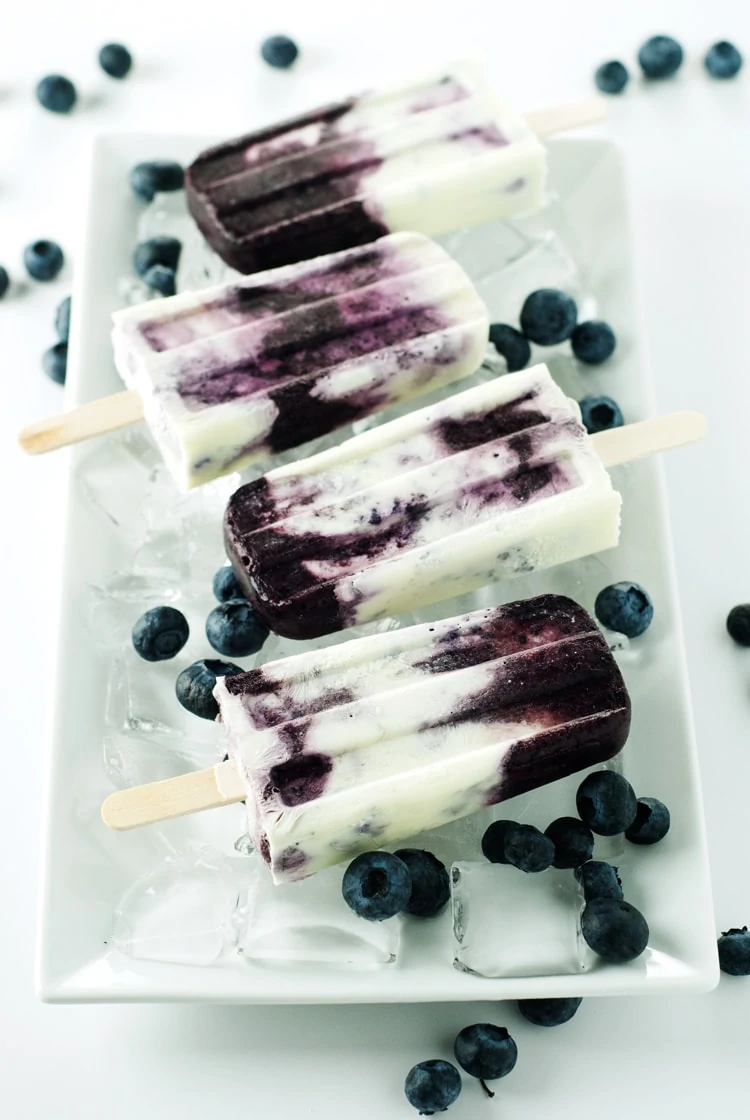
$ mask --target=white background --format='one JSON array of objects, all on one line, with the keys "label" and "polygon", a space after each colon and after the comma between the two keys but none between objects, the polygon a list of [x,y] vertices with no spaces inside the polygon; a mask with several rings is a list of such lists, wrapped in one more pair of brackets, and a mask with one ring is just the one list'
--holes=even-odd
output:
[{"label": "white background", "polygon": [[[0,261],[19,277],[22,245],[41,236],[60,240],[70,261],[56,284],[31,286],[0,303],[2,393],[0,573],[5,591],[0,647],[3,717],[0,799],[0,1115],[11,1120],[65,1120],[201,1118],[217,1114],[371,1120],[411,1115],[400,1089],[413,1061],[449,1054],[452,1037],[464,1024],[486,1018],[508,1025],[520,1046],[519,1064],[491,1104],[471,1085],[449,1115],[523,1120],[595,1112],[612,1120],[648,1115],[690,1119],[743,1110],[750,1029],[750,981],[725,979],[707,996],[588,1002],[566,1028],[545,1032],[523,1024],[512,1007],[452,1006],[385,1008],[46,1007],[36,1001],[33,984],[39,809],[52,606],[58,578],[60,469],[53,458],[24,462],[13,441],[19,426],[60,407],[60,392],[40,371],[40,353],[53,342],[52,309],[69,288],[81,215],[87,141],[95,130],[150,129],[233,133],[428,63],[467,53],[485,54],[497,83],[524,109],[587,95],[595,65],[611,56],[631,62],[640,40],[655,32],[672,32],[684,43],[689,60],[677,80],[649,89],[634,81],[625,97],[612,102],[608,129],[628,154],[643,321],[660,408],[703,408],[712,429],[704,446],[670,456],[667,474],[711,847],[717,927],[750,923],[748,831],[750,655],[732,647],[722,628],[729,606],[750,599],[748,508],[750,376],[746,342],[750,303],[750,70],[734,83],[711,82],[698,62],[708,44],[726,36],[750,53],[750,9],[744,0],[629,0],[627,4],[595,0],[498,0],[257,3],[247,0],[126,0],[7,0],[0,37]],[[51,71],[68,73],[86,99],[70,119],[44,113],[32,99],[36,79]],[[281,30],[300,42],[303,58],[291,73],[271,72],[257,58],[260,39]],[[114,39],[130,45],[138,65],[124,84],[108,80],[95,66],[98,46]]]}]

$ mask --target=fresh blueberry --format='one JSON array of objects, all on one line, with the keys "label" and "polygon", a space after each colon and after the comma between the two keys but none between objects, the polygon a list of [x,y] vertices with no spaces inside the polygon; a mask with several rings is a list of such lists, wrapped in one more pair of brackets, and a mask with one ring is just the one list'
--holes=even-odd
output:
[{"label": "fresh blueberry", "polygon": [[590,365],[598,365],[608,360],[614,352],[616,347],[616,337],[614,332],[607,322],[596,320],[589,320],[577,325],[570,336],[573,353],[581,361]]},{"label": "fresh blueberry", "polygon": [[206,622],[206,635],[212,647],[226,656],[237,657],[245,657],[258,653],[269,635],[269,629],[245,598],[225,601],[211,611]]},{"label": "fresh blueberry", "polygon": [[597,899],[606,899],[621,901],[624,897],[621,881],[619,877],[617,868],[604,861],[590,860],[575,869],[575,877],[582,887],[584,898],[587,903]]},{"label": "fresh blueberry", "polygon": [[732,79],[743,66],[743,57],[739,50],[731,43],[727,41],[719,41],[710,48],[704,59],[704,65],[708,73],[713,77],[719,79]]},{"label": "fresh blueberry", "polygon": [[244,592],[231,566],[226,565],[217,571],[214,577],[212,586],[214,595],[219,602],[223,602],[244,598]]},{"label": "fresh blueberry", "polygon": [[4,297],[9,289],[10,283],[10,278],[6,269],[2,266],[0,266],[0,300]]},{"label": "fresh blueberry", "polygon": [[176,292],[176,280],[175,271],[157,263],[147,270],[143,278],[145,282],[153,291],[157,291],[164,296],[173,296]]},{"label": "fresh blueberry", "polygon": [[552,822],[545,831],[545,835],[554,843],[555,853],[552,863],[554,867],[561,869],[574,869],[592,858],[594,844],[594,836],[590,829],[578,818],[570,817],[561,817]]},{"label": "fresh blueberry", "polygon": [[518,1000],[518,1009],[522,1016],[534,1025],[545,1027],[554,1027],[562,1025],[570,1021],[576,1014],[582,1002],[582,997],[528,999]]},{"label": "fresh blueberry", "polygon": [[515,372],[524,369],[530,361],[531,355],[531,348],[529,342],[518,330],[504,323],[495,323],[490,325],[489,334],[489,340],[506,361],[508,372]]},{"label": "fresh blueberry", "polygon": [[178,162],[166,160],[156,160],[137,164],[130,171],[129,179],[132,190],[138,197],[147,202],[151,202],[157,193],[178,191],[184,187],[184,169]]},{"label": "fresh blueberry", "polygon": [[292,66],[299,54],[299,49],[292,39],[284,35],[275,35],[265,39],[261,45],[261,55],[265,62],[275,68],[287,69]]},{"label": "fresh blueberry", "polygon": [[405,1080],[405,1094],[409,1102],[421,1115],[430,1116],[446,1110],[460,1095],[462,1085],[460,1073],[452,1063],[439,1059],[417,1063],[410,1071]]},{"label": "fresh blueberry", "polygon": [[67,369],[67,355],[68,347],[67,342],[59,342],[44,352],[42,358],[42,367],[47,376],[53,381],[61,385],[65,384]]},{"label": "fresh blueberry", "polygon": [[720,967],[724,973],[734,976],[745,976],[750,975],[750,933],[746,927],[734,928],[724,932],[718,940],[718,951]]},{"label": "fresh blueberry", "polygon": [[741,604],[732,608],[727,617],[726,624],[727,630],[732,639],[738,644],[745,647],[750,647],[750,604]]},{"label": "fresh blueberry", "polygon": [[509,830],[515,827],[515,822],[507,820],[500,820],[492,823],[485,832],[482,839],[482,850],[485,857],[489,862],[500,864],[507,863],[505,852],[505,839]]},{"label": "fresh blueberry", "polygon": [[618,60],[611,60],[599,66],[595,73],[595,84],[600,91],[607,94],[619,94],[624,90],[628,83],[630,75],[624,64]]},{"label": "fresh blueberry", "polygon": [[661,841],[666,835],[670,827],[670,814],[668,808],[658,799],[647,797],[638,798],[636,818],[625,834],[630,842],[641,845],[650,845]]},{"label": "fresh blueberry", "polygon": [[654,610],[651,599],[643,587],[636,583],[626,581],[607,586],[597,595],[594,608],[596,616],[600,623],[607,628],[623,634],[630,638],[634,638],[644,633],[652,622]]},{"label": "fresh blueberry", "polygon": [[171,659],[183,648],[189,638],[189,627],[185,616],[176,608],[169,606],[159,606],[146,611],[136,622],[132,631],[132,642],[137,653],[145,660],[154,662]]},{"label": "fresh blueberry", "polygon": [[623,776],[611,770],[599,770],[588,775],[579,786],[576,797],[576,808],[581,819],[596,835],[611,836],[624,833],[635,821],[637,810],[637,799],[632,786]]},{"label": "fresh blueberry", "polygon": [[648,944],[649,928],[644,916],[634,907],[623,900],[603,899],[594,899],[586,905],[581,916],[581,931],[585,941],[597,955],[612,963],[625,963],[640,956]]},{"label": "fresh blueberry", "polygon": [[134,250],[133,259],[134,268],[137,275],[143,278],[153,266],[160,265],[176,272],[182,248],[181,242],[175,237],[164,235],[158,235],[138,244]]},{"label": "fresh blueberry", "polygon": [[542,346],[552,346],[568,339],[576,326],[577,316],[577,307],[575,301],[565,293],[556,289],[539,289],[528,296],[522,308],[520,319],[523,334],[530,340]]},{"label": "fresh blueberry", "polygon": [[61,342],[67,343],[69,338],[70,317],[71,309],[71,297],[67,296],[58,305],[55,314],[54,326],[58,337]]},{"label": "fresh blueberry", "polygon": [[103,71],[113,78],[120,79],[125,78],[132,68],[133,60],[131,54],[125,46],[118,43],[108,43],[101,47],[98,56],[99,64]]},{"label": "fresh blueberry", "polygon": [[507,1076],[515,1067],[518,1055],[517,1046],[506,1028],[487,1023],[479,1023],[467,1027],[460,1031],[455,1040],[454,1047],[454,1054],[458,1063],[465,1072],[481,1081],[494,1080]]},{"label": "fresh blueberry", "polygon": [[361,854],[347,867],[342,884],[342,892],[347,905],[360,917],[373,921],[385,920],[406,909],[412,893],[412,881],[409,869],[404,861],[389,852],[377,851]]},{"label": "fresh blueberry", "polygon": [[400,849],[395,852],[396,857],[402,860],[407,867],[411,877],[412,886],[409,900],[403,912],[421,918],[430,918],[436,916],[446,905],[450,894],[449,877],[445,865],[430,852],[417,849]]},{"label": "fresh blueberry", "polygon": [[38,240],[26,246],[23,253],[24,264],[29,275],[39,281],[49,281],[54,279],[62,269],[64,262],[64,253],[58,244],[49,240]]},{"label": "fresh blueberry", "polygon": [[650,79],[663,79],[673,76],[679,69],[682,64],[684,56],[682,46],[673,38],[662,34],[648,39],[641,47],[638,53],[638,61],[645,76]]},{"label": "fresh blueberry", "polygon": [[579,401],[582,422],[588,433],[592,434],[624,425],[624,419],[619,406],[616,401],[610,397],[602,395],[589,395]]},{"label": "fresh blueberry", "polygon": [[214,721],[219,713],[219,708],[213,692],[218,677],[244,673],[243,669],[232,663],[214,659],[201,659],[182,671],[177,678],[175,688],[176,696],[180,704],[187,710],[198,717]]},{"label": "fresh blueberry", "polygon": [[505,862],[527,873],[538,873],[550,867],[555,855],[554,842],[532,825],[514,824],[506,833],[504,843]]},{"label": "fresh blueberry", "polygon": [[39,103],[49,111],[61,114],[69,113],[77,101],[76,88],[68,78],[60,75],[50,75],[43,78],[36,86],[36,96]]}]

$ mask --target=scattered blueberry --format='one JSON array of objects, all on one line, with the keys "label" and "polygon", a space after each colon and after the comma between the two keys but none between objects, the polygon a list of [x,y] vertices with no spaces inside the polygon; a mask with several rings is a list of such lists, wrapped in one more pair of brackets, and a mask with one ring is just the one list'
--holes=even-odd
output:
[{"label": "scattered blueberry", "polygon": [[43,78],[36,86],[36,96],[39,103],[46,109],[52,112],[63,114],[70,112],[77,100],[77,94],[74,84],[67,78],[60,75],[50,75]]},{"label": "scattered blueberry", "polygon": [[552,822],[545,831],[545,835],[553,842],[555,853],[552,863],[554,867],[561,869],[574,869],[592,858],[594,844],[594,836],[590,829],[578,818],[570,817],[562,817]]},{"label": "scattered blueberry", "polygon": [[616,347],[616,337],[614,332],[607,322],[596,320],[589,320],[577,325],[570,336],[573,353],[581,361],[590,365],[598,365],[608,360],[614,352]]},{"label": "scattered blueberry", "polygon": [[641,845],[650,845],[661,841],[666,835],[670,827],[670,814],[668,808],[658,799],[647,797],[638,798],[636,817],[632,825],[626,831],[625,835],[630,842]]},{"label": "scattered blueberry", "polygon": [[500,820],[492,823],[485,832],[482,839],[482,851],[486,859],[490,862],[500,864],[508,863],[505,854],[505,838],[508,830],[515,826],[515,822],[507,820]]},{"label": "scattered blueberry", "polygon": [[659,35],[650,38],[642,45],[638,53],[638,60],[645,76],[650,79],[663,79],[673,76],[679,69],[683,62],[684,54],[681,45],[671,37],[663,35]]},{"label": "scattered blueberry", "polygon": [[624,896],[621,882],[617,869],[608,863],[602,861],[590,860],[575,869],[575,877],[581,886],[587,903],[597,899],[606,899],[621,901]]},{"label": "scattered blueberry", "polygon": [[632,638],[639,636],[645,632],[652,622],[654,610],[651,599],[643,587],[633,582],[620,582],[604,588],[596,597],[594,609],[597,619],[603,626]]},{"label": "scattered blueberry", "polygon": [[586,905],[581,916],[581,932],[589,947],[599,956],[612,963],[624,963],[639,957],[648,945],[649,927],[643,915],[634,907],[623,900],[603,899],[594,899]]},{"label": "scattered blueberry", "polygon": [[137,164],[130,171],[129,179],[132,190],[138,197],[147,202],[151,202],[157,192],[170,192],[182,189],[184,185],[184,171],[182,166],[175,161],[163,160],[156,160]]},{"label": "scattered blueberry", "polygon": [[515,824],[505,833],[504,844],[505,862],[527,873],[538,873],[550,867],[555,855],[554,842],[532,825]]},{"label": "scattered blueberry", "polygon": [[[455,1040],[454,1053],[457,1061],[465,1072],[481,1081],[494,1080],[507,1076],[515,1067],[518,1055],[517,1046],[507,1030],[486,1022],[469,1026],[460,1031]],[[493,1095],[487,1089],[488,1095]]]},{"label": "scattered blueberry", "polygon": [[164,235],[158,235],[138,244],[134,250],[133,259],[134,268],[137,275],[143,278],[153,265],[161,265],[176,272],[182,248],[181,242],[175,237]]},{"label": "scattered blueberry", "polygon": [[147,270],[143,277],[146,284],[153,290],[158,292],[164,296],[173,296],[176,292],[176,280],[175,271],[160,264],[156,264]]},{"label": "scattered blueberry", "polygon": [[211,646],[224,655],[234,657],[246,657],[259,652],[269,634],[269,629],[245,598],[225,601],[211,611],[206,622],[206,635]]},{"label": "scattered blueberry", "polygon": [[600,770],[589,774],[579,786],[576,797],[576,808],[583,822],[597,835],[611,836],[623,833],[634,823],[637,811],[637,799],[632,786],[623,776],[611,770]]},{"label": "scattered blueberry", "polygon": [[171,659],[183,648],[189,638],[189,627],[185,616],[176,608],[169,606],[159,606],[146,611],[136,622],[132,631],[132,642],[137,653],[145,660],[154,662]]},{"label": "scattered blueberry", "polygon": [[232,663],[214,659],[201,659],[182,671],[177,678],[175,688],[176,696],[180,704],[187,710],[198,717],[214,721],[219,713],[219,708],[213,692],[218,677],[245,672],[242,668]]},{"label": "scattered blueberry", "polygon": [[524,369],[529,363],[531,356],[531,348],[527,339],[517,330],[511,326],[501,323],[495,323],[490,325],[489,334],[489,340],[506,360],[508,372],[515,372]]},{"label": "scattered blueberry", "polygon": [[292,39],[284,35],[275,35],[265,39],[261,45],[261,56],[271,67],[286,69],[292,66],[299,54],[299,49]]},{"label": "scattered blueberry", "polygon": [[579,401],[582,422],[588,433],[592,435],[598,432],[621,426],[625,423],[619,405],[610,397],[602,395],[589,395]]},{"label": "scattered blueberry", "polygon": [[718,951],[720,967],[724,973],[734,976],[745,976],[750,975],[750,934],[746,926],[741,929],[734,928],[724,932],[718,940]]},{"label": "scattered blueberry", "polygon": [[750,604],[741,604],[732,608],[728,615],[726,622],[727,631],[736,643],[746,647],[750,647]]},{"label": "scattered blueberry", "polygon": [[404,912],[420,918],[430,918],[436,916],[446,905],[450,894],[449,877],[445,865],[430,852],[417,849],[400,849],[395,852],[396,857],[402,860],[407,867],[411,877],[411,893],[408,903],[404,908]]},{"label": "scattered blueberry", "polygon": [[595,84],[600,91],[607,94],[619,94],[624,90],[628,83],[630,75],[624,64],[618,60],[611,60],[599,66],[595,73]]},{"label": "scattered blueberry", "polygon": [[57,243],[49,240],[38,240],[25,247],[23,254],[24,264],[29,275],[39,281],[49,281],[54,279],[62,269],[64,261],[63,251]]},{"label": "scattered blueberry", "polygon": [[59,342],[44,352],[42,358],[42,367],[47,376],[56,383],[61,385],[65,384],[67,369],[67,355],[68,347],[67,342]]},{"label": "scattered blueberry", "polygon": [[0,300],[6,295],[10,285],[10,278],[6,269],[2,266],[0,266]]},{"label": "scattered blueberry", "polygon": [[124,45],[116,43],[110,43],[105,45],[99,50],[98,58],[99,64],[103,71],[113,78],[120,79],[125,78],[132,68],[133,60],[131,54]]},{"label": "scattered blueberry", "polygon": [[71,309],[71,297],[67,296],[58,305],[55,314],[54,326],[58,337],[61,342],[67,343],[69,338],[70,317]]},{"label": "scattered blueberry", "polygon": [[550,346],[568,340],[577,324],[577,307],[575,301],[565,293],[556,289],[539,289],[528,296],[521,310],[520,321],[523,333],[528,339],[542,346]]},{"label": "scattered blueberry", "polygon": [[347,905],[359,916],[371,921],[385,920],[406,909],[412,893],[412,878],[406,863],[393,854],[381,850],[360,855],[347,867],[342,884],[342,892]]},{"label": "scattered blueberry", "polygon": [[704,59],[704,65],[708,73],[713,77],[719,79],[732,79],[743,66],[743,57],[739,50],[731,43],[727,41],[719,41],[710,48]]},{"label": "scattered blueberry", "polygon": [[555,1027],[569,1022],[576,1014],[582,1002],[582,997],[528,999],[518,1000],[518,1009],[522,1016],[534,1025],[546,1027]]},{"label": "scattered blueberry", "polygon": [[408,1102],[423,1115],[430,1116],[446,1110],[459,1096],[462,1086],[460,1073],[452,1063],[439,1059],[420,1062],[411,1069],[405,1080],[405,1092]]},{"label": "scattered blueberry", "polygon": [[214,595],[219,602],[225,602],[229,600],[244,598],[244,592],[231,566],[226,565],[217,571],[214,577],[212,586]]}]

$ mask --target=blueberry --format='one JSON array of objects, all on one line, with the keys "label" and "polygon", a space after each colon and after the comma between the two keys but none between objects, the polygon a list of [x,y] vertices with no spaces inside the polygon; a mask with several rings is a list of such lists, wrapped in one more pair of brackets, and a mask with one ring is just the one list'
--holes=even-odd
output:
[{"label": "blueberry", "polygon": [[482,850],[486,859],[492,863],[503,864],[508,863],[505,854],[505,839],[509,830],[515,827],[515,822],[507,820],[500,820],[492,823],[485,832],[482,839]]},{"label": "blueberry", "polygon": [[45,373],[50,379],[60,385],[64,385],[66,380],[67,366],[67,355],[68,347],[67,342],[59,342],[44,352],[42,358],[42,366]]},{"label": "blueberry", "polygon": [[530,340],[542,346],[550,346],[567,340],[576,326],[577,316],[577,307],[575,301],[564,292],[554,289],[539,289],[528,296],[522,308],[520,320],[523,333]]},{"label": "blueberry", "polygon": [[597,595],[594,608],[597,619],[603,626],[623,634],[630,638],[634,638],[644,633],[652,622],[654,610],[651,599],[643,587],[636,583],[623,581],[606,587]]},{"label": "blueberry", "polygon": [[120,79],[125,78],[132,68],[133,60],[131,54],[125,46],[118,43],[108,43],[101,47],[98,56],[99,64],[103,71],[113,78]]},{"label": "blueberry", "polygon": [[6,269],[2,266],[0,266],[0,300],[4,297],[9,289],[10,283],[10,278]]},{"label": "blueberry", "polygon": [[158,292],[164,296],[173,296],[176,292],[176,282],[175,271],[160,264],[156,264],[149,268],[144,275],[143,279],[148,286],[153,290]]},{"label": "blueberry", "polygon": [[587,903],[596,899],[607,899],[620,901],[624,898],[622,884],[618,874],[618,869],[603,861],[590,860],[575,869],[575,877],[582,887],[584,898]]},{"label": "blueberry", "polygon": [[724,973],[734,976],[745,976],[750,975],[750,934],[746,926],[741,929],[734,928],[724,932],[718,940],[718,951],[720,967]]},{"label": "blueberry", "polygon": [[176,272],[182,248],[181,242],[175,237],[163,235],[158,235],[138,244],[134,250],[133,259],[134,268],[137,275],[143,278],[152,266],[161,265]]},{"label": "blueberry", "polygon": [[411,1069],[405,1080],[405,1094],[409,1102],[421,1115],[430,1116],[446,1110],[459,1096],[462,1086],[460,1073],[452,1063],[439,1059],[420,1062]]},{"label": "blueberry", "polygon": [[524,1018],[535,1025],[545,1027],[553,1027],[562,1025],[570,1021],[576,1014],[582,1002],[582,997],[528,999],[518,1000],[518,1010]]},{"label": "blueberry", "polygon": [[457,1061],[465,1072],[481,1081],[494,1080],[507,1076],[515,1067],[518,1054],[516,1045],[506,1028],[487,1023],[479,1023],[467,1027],[460,1031],[455,1040],[454,1053]]},{"label": "blueberry", "polygon": [[675,39],[664,35],[658,35],[647,40],[641,47],[638,53],[638,60],[645,76],[650,79],[663,79],[673,76],[679,69],[682,64],[684,56],[683,49]]},{"label": "blueberry", "polygon": [[430,918],[436,916],[446,905],[450,894],[449,877],[445,865],[430,852],[417,849],[400,849],[395,852],[396,857],[402,860],[407,867],[411,877],[411,893],[408,903],[404,908],[404,912],[420,918]]},{"label": "blueberry", "polygon": [[739,50],[731,43],[727,41],[719,41],[710,48],[704,59],[704,65],[708,73],[713,77],[719,79],[729,79],[734,77],[743,66],[743,57]]},{"label": "blueberry", "polygon": [[70,318],[71,308],[71,297],[67,296],[58,305],[55,314],[54,326],[59,340],[67,344],[69,337]]},{"label": "blueberry", "polygon": [[171,659],[183,648],[189,638],[189,627],[185,616],[176,608],[169,606],[159,606],[146,611],[136,622],[132,631],[132,642],[137,653],[145,660],[154,662]]},{"label": "blueberry", "polygon": [[561,817],[552,822],[545,831],[545,835],[554,843],[555,853],[552,863],[554,867],[561,869],[576,868],[592,858],[594,844],[594,836],[590,829],[578,819],[573,817]]},{"label": "blueberry", "polygon": [[246,657],[258,653],[269,634],[269,629],[245,598],[225,601],[211,611],[206,621],[206,635],[211,646],[224,655],[234,657]]},{"label": "blueberry", "polygon": [[345,871],[342,884],[342,892],[347,905],[360,917],[373,921],[385,920],[404,910],[409,903],[412,891],[412,878],[406,863],[391,853],[379,851],[365,853],[355,858]]},{"label": "blueberry", "polygon": [[24,264],[29,275],[39,281],[49,281],[54,279],[62,269],[64,261],[63,251],[57,243],[49,240],[38,240],[25,247],[23,254]]},{"label": "blueberry", "polygon": [[595,73],[595,84],[600,91],[607,94],[619,94],[624,90],[628,83],[630,75],[624,64],[618,60],[611,60],[599,66]]},{"label": "blueberry", "polygon": [[670,813],[666,806],[658,799],[646,797],[638,798],[636,817],[632,825],[626,831],[625,835],[630,842],[641,845],[650,845],[661,841],[666,835],[670,827]]},{"label": "blueberry", "polygon": [[151,202],[156,193],[180,190],[184,185],[184,171],[182,166],[175,161],[163,160],[156,160],[137,164],[130,171],[129,179],[132,190],[138,197],[147,202]]},{"label": "blueberry", "polygon": [[593,435],[598,432],[621,426],[625,423],[619,405],[611,397],[600,395],[589,395],[579,401],[582,422],[588,433]]},{"label": "blueberry", "polygon": [[511,326],[501,323],[495,323],[490,325],[489,334],[489,340],[506,360],[508,372],[515,372],[524,369],[530,361],[531,355],[531,348],[527,339],[517,330]]},{"label": "blueberry", "polygon": [[514,824],[506,833],[504,843],[505,861],[520,870],[529,873],[538,873],[550,867],[555,855],[554,842],[532,825]]},{"label": "blueberry", "polygon": [[643,915],[634,907],[625,901],[609,899],[594,899],[586,905],[581,916],[581,932],[589,947],[599,956],[612,963],[624,963],[639,957],[648,945],[649,927]]},{"label": "blueberry", "polygon": [[292,66],[299,54],[299,50],[295,42],[290,38],[284,35],[275,35],[265,39],[261,45],[261,55],[265,62],[275,68],[287,69]]},{"label": "blueberry", "polygon": [[570,336],[573,353],[581,361],[590,365],[598,365],[608,360],[614,352],[616,347],[616,337],[614,332],[607,322],[596,320],[589,320],[577,325]]},{"label": "blueberry", "polygon": [[244,592],[231,566],[226,565],[217,571],[214,577],[212,586],[214,595],[219,602],[225,602],[229,600],[240,599],[244,598]]},{"label": "blueberry", "polygon": [[583,822],[597,835],[610,836],[624,833],[635,821],[637,810],[637,799],[632,786],[623,776],[611,770],[599,770],[588,775],[579,786],[576,797],[576,808]]},{"label": "blueberry", "polygon": [[727,617],[726,624],[727,631],[735,642],[741,646],[750,647],[750,604],[741,604],[732,608]]},{"label": "blueberry", "polygon": [[214,659],[201,659],[182,671],[177,678],[175,688],[176,696],[180,704],[187,710],[198,717],[214,721],[219,713],[219,708],[213,692],[218,677],[243,673],[243,669],[232,663]]},{"label": "blueberry", "polygon": [[39,103],[46,109],[52,112],[63,114],[70,112],[77,100],[76,88],[68,78],[60,75],[50,75],[43,78],[36,86],[36,97]]}]

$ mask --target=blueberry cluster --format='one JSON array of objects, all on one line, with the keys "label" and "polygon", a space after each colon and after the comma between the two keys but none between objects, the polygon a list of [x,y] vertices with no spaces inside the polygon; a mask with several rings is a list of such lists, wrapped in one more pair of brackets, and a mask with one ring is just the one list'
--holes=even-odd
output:
[{"label": "blueberry cluster", "polygon": [[[58,74],[52,74],[44,77],[38,82],[35,92],[37,100],[41,106],[50,112],[58,114],[69,114],[78,102],[78,93],[75,85],[68,77]],[[126,47],[117,43],[107,43],[98,51],[98,61],[102,70],[111,77],[118,79],[124,79],[130,71],[133,64],[132,56]]]},{"label": "blueberry cluster", "polygon": [[54,326],[58,341],[43,353],[42,360],[42,366],[44,371],[50,379],[61,385],[65,383],[67,370],[67,360],[71,305],[71,296],[63,298],[57,307],[55,315]]},{"label": "blueberry cluster", "polygon": [[355,858],[346,870],[342,883],[342,893],[345,901],[355,914],[370,921],[384,921],[400,913],[422,918],[432,918],[443,910],[449,898],[449,877],[445,865],[430,852],[418,849],[401,849],[392,854],[384,851],[367,852]]},{"label": "blueberry cluster", "polygon": [[[646,81],[660,81],[673,77],[680,69],[684,61],[684,50],[678,41],[668,35],[656,35],[645,41],[638,51],[638,63]],[[704,68],[711,77],[721,80],[733,79],[743,66],[743,56],[731,42],[718,41],[709,48],[703,59]],[[594,78],[597,88],[603,93],[616,95],[624,91],[630,79],[630,74],[625,64],[618,60],[611,60],[600,65],[595,72]]]}]

